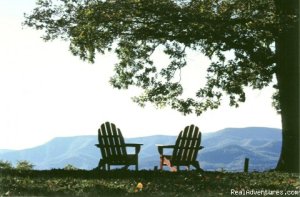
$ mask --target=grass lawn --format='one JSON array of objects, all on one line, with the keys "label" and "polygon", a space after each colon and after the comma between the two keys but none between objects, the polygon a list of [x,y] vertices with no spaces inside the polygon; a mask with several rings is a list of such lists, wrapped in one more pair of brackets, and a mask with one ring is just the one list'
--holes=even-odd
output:
[{"label": "grass lawn", "polygon": [[300,188],[299,174],[282,173],[274,172],[252,173],[207,172],[183,171],[174,173],[162,171],[137,171],[115,170],[110,172],[98,171],[72,170],[45,170],[41,171],[35,170],[0,170],[0,196],[156,196],[170,196],[174,197],[179,196],[299,196]]}]

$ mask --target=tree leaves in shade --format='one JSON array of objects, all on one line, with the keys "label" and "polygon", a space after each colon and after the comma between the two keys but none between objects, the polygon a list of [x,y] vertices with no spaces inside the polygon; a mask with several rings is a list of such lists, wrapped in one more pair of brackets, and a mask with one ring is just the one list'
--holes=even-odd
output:
[{"label": "tree leaves in shade", "polygon": [[[200,115],[204,110],[217,108],[224,94],[230,98],[230,105],[237,106],[239,102],[246,101],[244,87],[249,86],[257,89],[261,89],[271,83],[275,71],[274,42],[279,29],[278,17],[275,13],[274,0],[263,1],[259,0],[243,1],[238,0],[228,1],[211,0],[203,1],[151,1],[143,0],[135,1],[131,0],[119,1],[72,1],[63,0],[55,4],[47,0],[40,0],[32,14],[26,16],[26,25],[45,30],[44,39],[49,40],[60,38],[70,40],[70,51],[84,60],[94,62],[96,52],[104,53],[105,51],[113,49],[118,56],[119,61],[115,68],[115,74],[111,80],[113,86],[119,88],[127,88],[131,86],[137,86],[144,89],[143,94],[133,99],[143,106],[148,101],[160,106],[168,105],[186,114],[193,113]],[[187,66],[186,53],[187,49],[198,51],[211,58],[212,62],[208,69],[206,86],[199,88],[195,95],[188,98],[182,96],[184,90],[180,81],[175,79],[182,69]],[[153,64],[152,53],[160,48],[170,60],[169,64],[165,67]],[[234,54],[232,58],[228,58],[227,53]]]}]

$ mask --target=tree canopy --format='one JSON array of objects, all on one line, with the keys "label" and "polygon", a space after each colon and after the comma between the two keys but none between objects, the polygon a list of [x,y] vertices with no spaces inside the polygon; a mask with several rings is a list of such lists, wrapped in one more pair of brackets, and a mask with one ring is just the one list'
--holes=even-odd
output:
[{"label": "tree canopy", "polygon": [[[93,0],[89,1],[63,0],[54,3],[48,0],[39,0],[32,14],[26,16],[26,25],[45,30],[44,40],[49,40],[60,38],[70,41],[70,49],[72,53],[87,61],[94,62],[96,52],[104,53],[113,49],[118,56],[119,61],[115,68],[115,74],[111,79],[111,84],[118,88],[127,88],[131,86],[141,87],[145,91],[133,100],[142,105],[149,101],[159,106],[168,105],[184,114],[193,113],[200,115],[203,111],[219,107],[223,94],[230,98],[230,105],[237,106],[239,102],[246,101],[244,87],[249,86],[256,89],[261,89],[269,84],[273,79],[275,71],[275,40],[280,29],[278,16],[275,11],[274,0],[251,0],[247,1],[233,0],[197,0],[185,1],[167,0],[159,1],[139,0],[105,1]],[[206,85],[198,90],[195,95],[188,98],[182,96],[184,89],[177,76],[181,74],[181,69],[187,66],[186,53],[188,49],[198,51],[204,54],[212,60],[208,69]],[[160,48],[170,60],[167,66],[153,64],[152,53]],[[233,54],[228,58],[228,53]]]}]

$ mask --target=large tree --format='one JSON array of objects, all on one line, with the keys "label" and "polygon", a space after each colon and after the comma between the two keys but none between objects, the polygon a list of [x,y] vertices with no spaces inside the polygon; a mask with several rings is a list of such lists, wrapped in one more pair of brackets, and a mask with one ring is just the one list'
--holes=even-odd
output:
[{"label": "large tree", "polygon": [[[218,108],[223,97],[228,97],[230,106],[236,106],[246,100],[245,87],[251,87],[255,89],[261,89],[275,82],[274,106],[282,116],[282,134],[283,143],[281,155],[276,170],[292,172],[299,172],[299,41],[299,0],[158,0],[61,0],[54,3],[50,0],[39,0],[33,12],[26,16],[25,25],[45,31],[43,37],[46,41],[61,38],[70,42],[70,51],[84,60],[94,62],[96,52],[104,53],[113,49],[120,61],[115,65],[115,74],[111,79],[111,83],[114,87],[127,89],[130,85],[142,88],[144,92],[133,99],[142,106],[149,102],[162,106],[169,106],[185,114],[194,113],[198,115],[209,109]],[[189,50],[198,51],[211,59],[211,63],[207,71],[207,82],[193,95],[186,96],[181,81],[181,70],[187,66],[187,54]],[[153,55],[157,50],[169,57],[168,65],[163,65],[159,62],[153,60]]]}]

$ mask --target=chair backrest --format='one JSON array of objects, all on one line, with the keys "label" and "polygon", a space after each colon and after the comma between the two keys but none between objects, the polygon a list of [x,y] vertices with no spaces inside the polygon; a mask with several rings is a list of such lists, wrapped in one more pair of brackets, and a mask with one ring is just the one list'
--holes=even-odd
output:
[{"label": "chair backrest", "polygon": [[121,132],[119,128],[118,128],[112,123],[106,122],[102,124],[98,130],[98,139],[102,156],[102,158],[114,158],[116,159],[127,155],[124,139]]},{"label": "chair backrest", "polygon": [[180,132],[179,136],[177,138],[173,152],[172,159],[174,163],[179,163],[183,164],[185,163],[187,164],[196,160],[201,141],[201,132],[200,132],[198,127],[193,125],[192,125],[185,127],[185,129],[184,130]]}]

